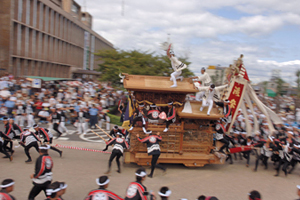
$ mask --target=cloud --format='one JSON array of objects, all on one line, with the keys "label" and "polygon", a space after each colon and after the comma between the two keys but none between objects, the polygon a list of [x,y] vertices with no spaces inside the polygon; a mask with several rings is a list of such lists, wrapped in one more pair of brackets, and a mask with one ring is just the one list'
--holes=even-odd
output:
[{"label": "cloud", "polygon": [[[222,66],[227,66],[242,53],[245,55],[244,62],[251,80],[256,82],[270,78],[272,69],[281,68],[286,67],[283,73],[284,80],[289,81],[289,78],[299,66],[298,59],[296,54],[285,57],[291,48],[295,53],[300,51],[298,44],[286,44],[279,39],[270,39],[272,35],[278,31],[282,31],[282,37],[287,38],[283,28],[288,25],[299,27],[300,23],[300,0],[294,0],[213,0],[207,1],[191,0],[187,1],[171,0],[134,1],[124,0],[125,4],[124,9],[124,16],[122,16],[122,7],[121,0],[112,0],[110,1],[99,0],[95,1],[87,1],[87,11],[91,13],[94,17],[93,28],[99,34],[113,43],[118,48],[126,50],[132,50],[134,49],[156,51],[158,53],[165,53],[159,47],[160,43],[166,41],[169,36],[175,47],[175,53],[181,56],[188,56],[192,63],[190,67],[195,73],[199,73],[199,69],[204,66],[220,64]],[[231,19],[211,11],[222,11],[226,6],[236,10],[238,15],[235,19]],[[77,0],[81,6],[84,0]],[[279,62],[279,56],[281,60],[286,60],[286,62]]]}]

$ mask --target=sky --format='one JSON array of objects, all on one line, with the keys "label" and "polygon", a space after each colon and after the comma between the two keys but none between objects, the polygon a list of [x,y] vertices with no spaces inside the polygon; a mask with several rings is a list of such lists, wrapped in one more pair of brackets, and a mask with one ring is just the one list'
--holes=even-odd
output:
[{"label": "sky", "polygon": [[115,48],[123,50],[131,50],[152,51],[162,55],[166,52],[161,49],[161,44],[169,39],[173,44],[176,57],[187,57],[192,63],[189,67],[196,75],[200,75],[200,68],[214,65],[229,66],[240,54],[244,54],[244,63],[251,81],[256,83],[269,80],[274,69],[278,69],[282,78],[287,82],[294,85],[296,79],[295,72],[300,69],[300,0],[193,0],[79,0],[75,0],[81,5],[83,10],[93,14],[93,30],[111,42]]}]

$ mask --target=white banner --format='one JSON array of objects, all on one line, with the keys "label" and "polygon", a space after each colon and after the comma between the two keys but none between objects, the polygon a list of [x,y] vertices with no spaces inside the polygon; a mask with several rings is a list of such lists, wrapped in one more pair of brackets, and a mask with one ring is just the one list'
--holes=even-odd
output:
[{"label": "white banner", "polygon": [[35,88],[41,88],[41,79],[33,79],[32,82],[32,87]]}]

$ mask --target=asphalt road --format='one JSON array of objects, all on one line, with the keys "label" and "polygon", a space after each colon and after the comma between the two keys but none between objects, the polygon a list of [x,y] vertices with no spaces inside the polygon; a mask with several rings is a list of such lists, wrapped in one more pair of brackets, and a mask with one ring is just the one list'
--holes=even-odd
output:
[{"label": "asphalt road", "polygon": [[[144,184],[148,189],[157,192],[161,186],[168,186],[172,192],[171,199],[176,199],[185,198],[194,200],[201,194],[208,196],[216,196],[222,200],[235,200],[248,199],[247,193],[254,189],[260,191],[263,200],[284,200],[297,198],[297,193],[296,185],[300,183],[299,177],[300,173],[299,168],[295,169],[294,173],[285,177],[282,171],[279,177],[274,177],[275,171],[270,162],[268,170],[264,170],[260,165],[257,172],[252,171],[254,163],[254,157],[251,157],[251,161],[249,169],[245,167],[245,160],[241,161],[240,160],[234,161],[233,165],[226,164],[222,165],[207,165],[201,168],[188,168],[181,165],[163,165],[167,168],[167,172],[164,176],[162,171],[157,169],[154,174],[154,179],[147,178]],[[87,148],[81,150],[62,148],[63,153],[62,159],[56,152],[50,150],[49,153],[52,157],[54,162],[54,181],[65,181],[68,185],[67,192],[63,197],[67,200],[80,200],[84,198],[90,190],[97,188],[95,179],[103,174],[107,169],[109,154],[105,153],[87,151],[88,149],[99,150],[103,150],[105,144],[91,134],[81,135],[74,133],[60,137],[65,139],[54,140],[54,145],[60,145],[79,148]],[[15,180],[15,189],[12,193],[17,199],[26,200],[32,185],[31,181],[29,177],[34,171],[34,162],[27,164],[23,161],[27,160],[22,147],[15,148],[14,160],[10,162],[6,159],[0,159],[0,180],[7,178],[11,178]],[[134,171],[139,167],[135,164],[123,164],[121,175],[114,170],[118,169],[113,161],[112,172],[109,177],[111,181],[108,189],[124,197],[126,189],[129,183],[135,179]],[[31,154],[34,161],[38,157],[38,153],[33,149],[31,149]],[[45,195],[41,193],[36,199],[41,200],[45,199]],[[17,146],[16,140],[13,146]],[[96,140],[94,142],[87,140]],[[146,171],[149,172],[149,166]]]}]

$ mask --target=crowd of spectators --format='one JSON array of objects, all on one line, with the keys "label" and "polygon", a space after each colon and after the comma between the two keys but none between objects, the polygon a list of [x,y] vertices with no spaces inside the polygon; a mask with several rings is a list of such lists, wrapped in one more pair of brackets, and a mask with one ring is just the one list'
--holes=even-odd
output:
[{"label": "crowd of spectators", "polygon": [[292,126],[300,126],[300,99],[295,96],[287,96],[287,95],[272,97],[266,97],[262,95],[259,95],[259,99],[267,106],[273,110],[277,115],[281,117],[282,121],[287,125]]},{"label": "crowd of spectators", "polygon": [[78,112],[83,111],[87,113],[87,126],[95,125],[98,121],[101,126],[103,121],[109,122],[110,120],[106,113],[110,110],[115,110],[116,112],[121,99],[126,100],[125,96],[123,91],[114,89],[106,83],[101,83],[97,81],[73,81],[71,86],[70,81],[53,81],[43,82],[40,89],[32,87],[32,80],[24,78],[15,79],[12,75],[5,75],[0,78],[0,121],[4,117],[14,118],[16,123],[22,127],[27,126],[31,126],[35,123],[48,123],[52,108],[60,109],[64,114],[66,118],[65,120],[66,124],[70,124],[77,125]]}]

